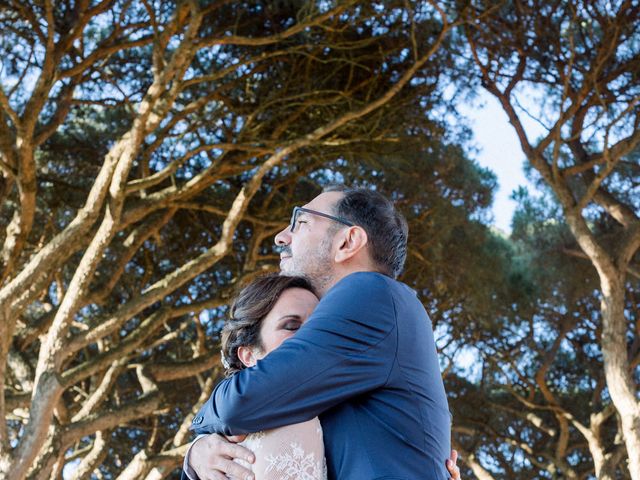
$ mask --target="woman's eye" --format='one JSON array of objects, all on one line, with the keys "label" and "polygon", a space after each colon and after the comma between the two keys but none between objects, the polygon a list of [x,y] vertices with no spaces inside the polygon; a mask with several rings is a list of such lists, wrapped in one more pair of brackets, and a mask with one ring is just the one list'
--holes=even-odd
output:
[{"label": "woman's eye", "polygon": [[282,327],[286,330],[291,331],[297,331],[300,327],[300,323],[298,322],[291,322],[286,324]]},{"label": "woman's eye", "polygon": [[297,221],[298,225],[301,224],[306,223],[304,224],[308,223],[307,221],[303,220],[299,220]]}]

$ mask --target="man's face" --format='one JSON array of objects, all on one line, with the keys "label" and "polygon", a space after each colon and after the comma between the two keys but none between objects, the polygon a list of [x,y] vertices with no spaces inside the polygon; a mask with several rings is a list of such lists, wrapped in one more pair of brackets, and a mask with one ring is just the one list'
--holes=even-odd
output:
[{"label": "man's face", "polygon": [[[298,275],[308,277],[317,287],[321,287],[332,275],[334,269],[333,240],[336,230],[336,222],[328,218],[304,212],[299,212],[294,230],[292,233],[289,226],[275,236],[275,243],[282,247],[280,267],[282,272],[288,275]],[[333,214],[333,207],[342,196],[342,192],[326,192],[316,197],[303,208],[305,208],[328,214]]]}]

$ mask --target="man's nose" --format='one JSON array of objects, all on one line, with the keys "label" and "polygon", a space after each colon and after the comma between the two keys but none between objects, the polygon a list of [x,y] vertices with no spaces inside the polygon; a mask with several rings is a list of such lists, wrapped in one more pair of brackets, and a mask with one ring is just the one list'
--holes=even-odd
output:
[{"label": "man's nose", "polygon": [[289,245],[291,242],[291,234],[290,229],[291,228],[287,227],[286,228],[279,232],[275,237],[274,241],[277,246],[282,246]]}]

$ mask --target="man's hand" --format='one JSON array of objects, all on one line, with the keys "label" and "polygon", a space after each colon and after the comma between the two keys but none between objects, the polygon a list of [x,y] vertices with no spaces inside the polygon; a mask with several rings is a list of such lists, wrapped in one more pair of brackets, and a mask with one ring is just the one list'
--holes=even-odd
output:
[{"label": "man's hand", "polygon": [[191,468],[200,480],[227,480],[226,474],[234,478],[246,480],[253,480],[254,476],[252,472],[234,461],[234,459],[241,459],[253,464],[255,459],[253,453],[249,450],[241,446],[227,440],[222,436],[215,434],[208,434],[196,440],[191,447],[188,453],[187,463]]},{"label": "man's hand", "polygon": [[457,465],[458,454],[456,450],[452,450],[450,458],[446,462],[446,466],[453,480],[460,480],[461,478],[460,474],[460,470]]}]

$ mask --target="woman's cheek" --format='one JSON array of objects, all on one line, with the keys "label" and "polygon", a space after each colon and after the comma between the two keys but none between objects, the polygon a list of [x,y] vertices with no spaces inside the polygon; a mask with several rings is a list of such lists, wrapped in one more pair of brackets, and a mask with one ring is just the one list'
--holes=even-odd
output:
[{"label": "woman's cheek", "polygon": [[281,343],[288,339],[293,337],[295,334],[295,332],[294,332],[287,331],[283,332],[281,339]]},{"label": "woman's cheek", "polygon": [[269,341],[268,350],[270,352],[274,350],[280,346],[284,341],[292,336],[289,332],[283,331],[284,332],[279,332],[278,335],[274,336],[270,342]]}]

